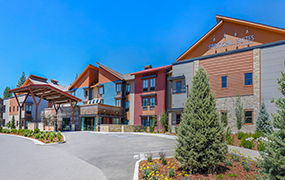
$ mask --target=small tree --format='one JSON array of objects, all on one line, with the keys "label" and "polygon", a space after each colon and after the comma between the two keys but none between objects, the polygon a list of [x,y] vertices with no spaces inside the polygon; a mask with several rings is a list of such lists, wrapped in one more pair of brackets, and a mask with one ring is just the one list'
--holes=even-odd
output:
[{"label": "small tree", "polygon": [[263,102],[262,102],[258,117],[257,121],[256,122],[256,132],[259,131],[260,131],[264,134],[267,133],[271,134],[273,132],[273,128],[271,124],[270,123],[269,115],[266,109],[265,103]]},{"label": "small tree", "polygon": [[21,87],[24,83],[26,80],[25,74],[23,71],[22,75],[19,80],[17,84],[17,87]]},{"label": "small tree", "polygon": [[167,130],[165,129],[167,125],[168,117],[166,112],[164,111],[161,116],[160,121],[162,125],[163,131],[164,132]]},{"label": "small tree", "polygon": [[183,114],[178,133],[176,152],[175,157],[181,165],[184,170],[189,170],[194,173],[198,172],[205,173],[211,173],[215,171],[221,162],[223,162],[226,158],[226,153],[229,151],[226,143],[223,139],[224,128],[219,121],[219,116],[216,107],[216,101],[214,93],[211,92],[210,83],[206,71],[204,71],[203,67],[200,67],[193,78],[192,86],[189,92],[189,95],[184,106]]},{"label": "small tree", "polygon": [[7,124],[6,122],[6,126],[9,128],[11,128],[11,123],[10,120]]},{"label": "small tree", "polygon": [[7,86],[4,91],[3,94],[3,98],[13,97],[12,96],[12,95],[13,94],[9,93],[10,87]]},{"label": "small tree", "polygon": [[157,119],[156,120],[156,115],[153,115],[153,119],[152,126],[150,129],[150,132],[153,133],[154,131]]},{"label": "small tree", "polygon": [[241,95],[240,97],[239,93],[237,93],[237,98],[235,102],[234,101],[235,108],[235,112],[237,127],[237,128],[239,132],[242,127],[244,123],[243,120],[244,115],[243,104],[241,101]]},{"label": "small tree", "polygon": [[[265,148],[264,152],[260,152],[262,159],[263,160],[259,161],[259,165],[261,169],[260,173],[264,176],[259,178],[262,179],[279,180],[284,180],[285,178],[285,105],[284,107],[285,100],[284,95],[285,97],[285,75],[282,71],[282,75],[280,79],[278,79],[278,84],[281,86],[277,89],[282,92],[281,93],[283,96],[279,98],[275,101],[275,104],[278,109],[277,109],[275,114],[273,114],[273,120],[274,126],[275,126],[280,129],[279,130],[271,134],[266,134],[268,141],[264,141]],[[274,99],[272,99],[272,102],[274,102]]]},{"label": "small tree", "polygon": [[227,114],[226,113],[222,113],[221,118],[221,122],[224,124],[225,128],[228,124],[227,118]]},{"label": "small tree", "polygon": [[15,129],[16,128],[15,123],[15,118],[16,117],[12,116],[11,125],[11,129]]}]

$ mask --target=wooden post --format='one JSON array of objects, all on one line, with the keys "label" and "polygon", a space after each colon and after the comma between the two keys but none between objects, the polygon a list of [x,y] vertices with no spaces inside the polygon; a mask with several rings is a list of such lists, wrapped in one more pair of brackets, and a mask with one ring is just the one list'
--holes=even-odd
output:
[{"label": "wooden post", "polygon": [[[74,124],[75,127],[74,122],[75,112],[75,108],[77,104],[77,102],[73,103],[71,99],[70,100],[69,99],[70,103],[73,113],[72,123],[72,127]],[[72,128],[73,131],[75,128],[73,129],[73,126]]]},{"label": "wooden post", "polygon": [[22,106],[20,103],[16,93],[13,93],[16,99],[17,103],[20,108],[19,109],[19,129],[21,129],[22,125],[21,118],[22,108],[24,105],[26,101],[28,96],[29,96],[30,92],[29,94],[29,91],[25,98],[22,104]]},{"label": "wooden post", "polygon": [[31,94],[36,107],[36,113],[35,120],[36,126],[37,128],[38,114],[38,106],[40,103],[45,93],[46,89],[47,88],[45,88],[43,93],[40,99],[39,98],[39,102],[36,101],[35,97],[31,88],[29,90]]}]

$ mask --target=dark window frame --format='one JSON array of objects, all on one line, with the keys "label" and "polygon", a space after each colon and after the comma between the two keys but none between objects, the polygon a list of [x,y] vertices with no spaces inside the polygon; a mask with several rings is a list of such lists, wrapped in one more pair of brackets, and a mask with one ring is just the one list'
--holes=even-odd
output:
[{"label": "dark window frame", "polygon": [[148,83],[149,85],[149,80],[147,79],[145,80],[143,80],[143,92],[147,92],[148,90],[148,85],[149,87]]},{"label": "dark window frame", "polygon": [[[126,101],[125,104],[125,109],[127,113],[129,110],[129,101]],[[128,107],[127,105],[128,103]]]},{"label": "dark window frame", "polygon": [[[254,113],[253,109],[246,109],[244,115],[244,124],[246,125],[250,125],[254,124]],[[246,117],[247,119],[246,114],[247,112],[251,112],[251,117],[250,115],[251,119],[251,122],[246,122]]]},{"label": "dark window frame", "polygon": [[[156,83],[156,82],[155,78],[153,78],[149,80],[150,82],[150,91],[155,91]],[[154,82],[153,83],[153,81],[154,81]]]},{"label": "dark window frame", "polygon": [[[176,84],[176,94],[181,94],[182,92],[182,81],[177,81]],[[178,92],[178,85],[180,82],[180,87]]]},{"label": "dark window frame", "polygon": [[[244,86],[252,86],[253,84],[253,73],[251,72],[247,72],[249,73],[244,73]],[[247,74],[251,74],[251,78],[246,77]],[[246,82],[247,82],[249,81],[252,83],[250,84],[246,84]]]},{"label": "dark window frame", "polygon": [[[228,76],[221,76],[221,88],[224,89],[228,88],[228,82],[227,84]],[[223,85],[225,82],[225,87],[223,87]],[[222,79],[225,78],[225,80]]]},{"label": "dark window frame", "polygon": [[130,93],[130,84],[126,84],[126,95],[129,95]]},{"label": "dark window frame", "polygon": [[[142,101],[142,105],[143,111],[147,111],[148,109],[148,98],[143,98]],[[144,100],[146,100],[146,106],[144,106]]]},{"label": "dark window frame", "polygon": [[[155,110],[155,97],[150,97],[149,100],[150,106],[150,110]],[[152,104],[151,100],[153,99],[154,100],[153,105],[154,106],[152,106],[151,102]]]},{"label": "dark window frame", "polygon": [[[175,116],[175,125],[179,125],[181,122],[181,113],[176,113]],[[177,115],[179,115],[179,124],[177,120],[177,119]]]}]

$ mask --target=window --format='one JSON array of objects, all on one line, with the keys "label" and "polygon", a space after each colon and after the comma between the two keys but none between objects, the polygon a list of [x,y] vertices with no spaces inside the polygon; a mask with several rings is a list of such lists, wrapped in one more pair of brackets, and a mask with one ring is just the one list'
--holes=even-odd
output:
[{"label": "window", "polygon": [[84,98],[87,99],[88,97],[88,90],[85,90],[84,94]]},{"label": "window", "polygon": [[15,106],[13,106],[13,113],[15,110]]},{"label": "window", "polygon": [[153,97],[154,98],[150,98],[150,110],[154,110],[155,108],[155,98]]},{"label": "window", "polygon": [[143,127],[147,127],[147,119],[142,119],[142,123]]},{"label": "window", "polygon": [[227,76],[222,76],[221,79],[221,88],[227,88]]},{"label": "window", "polygon": [[127,96],[130,92],[130,84],[127,84],[126,87],[126,94]]},{"label": "window", "polygon": [[11,107],[9,107],[9,112],[11,112]]},{"label": "window", "polygon": [[26,114],[31,114],[31,110],[32,106],[30,105],[26,105]]},{"label": "window", "polygon": [[154,91],[155,89],[155,79],[153,78],[154,79],[150,79],[150,91]]},{"label": "window", "polygon": [[181,120],[181,113],[176,113],[176,125],[179,125]]},{"label": "window", "polygon": [[252,112],[254,112],[252,110],[249,110],[245,111],[245,124],[252,124],[253,122]]},{"label": "window", "polygon": [[182,88],[181,83],[182,85],[181,81],[177,81],[179,82],[176,82],[176,93],[181,93],[182,92]]},{"label": "window", "polygon": [[143,111],[145,111],[149,108],[147,107],[148,105],[148,99],[147,98],[143,98]]},{"label": "window", "polygon": [[148,91],[148,80],[143,80],[143,92],[144,92]]},{"label": "window", "polygon": [[121,106],[121,100],[120,99],[116,99],[116,106],[119,107]]},{"label": "window", "polygon": [[129,110],[129,101],[126,101],[125,109],[127,113]]},{"label": "window", "polygon": [[116,84],[116,91],[117,95],[120,95],[121,93],[121,84]]},{"label": "window", "polygon": [[153,125],[153,119],[151,117],[149,120],[149,127],[152,127]]},{"label": "window", "polygon": [[245,79],[244,78],[245,86],[252,85],[252,73],[245,73],[244,77]]},{"label": "window", "polygon": [[19,111],[19,106],[17,106],[17,111]]},{"label": "window", "polygon": [[103,95],[103,87],[100,87],[99,90],[99,95]]}]

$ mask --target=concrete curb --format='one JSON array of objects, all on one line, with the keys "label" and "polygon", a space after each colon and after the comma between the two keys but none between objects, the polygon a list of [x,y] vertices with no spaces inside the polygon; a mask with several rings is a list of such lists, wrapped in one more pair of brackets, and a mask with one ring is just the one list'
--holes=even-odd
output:
[{"label": "concrete curb", "polygon": [[32,141],[35,145],[47,146],[48,145],[53,145],[66,143],[66,139],[65,135],[61,134],[63,135],[64,141],[62,142],[56,143],[52,143],[46,144],[38,140],[31,138],[23,136],[11,134],[5,134],[1,133],[0,135],[6,135],[10,136],[17,137],[25,139]]}]

